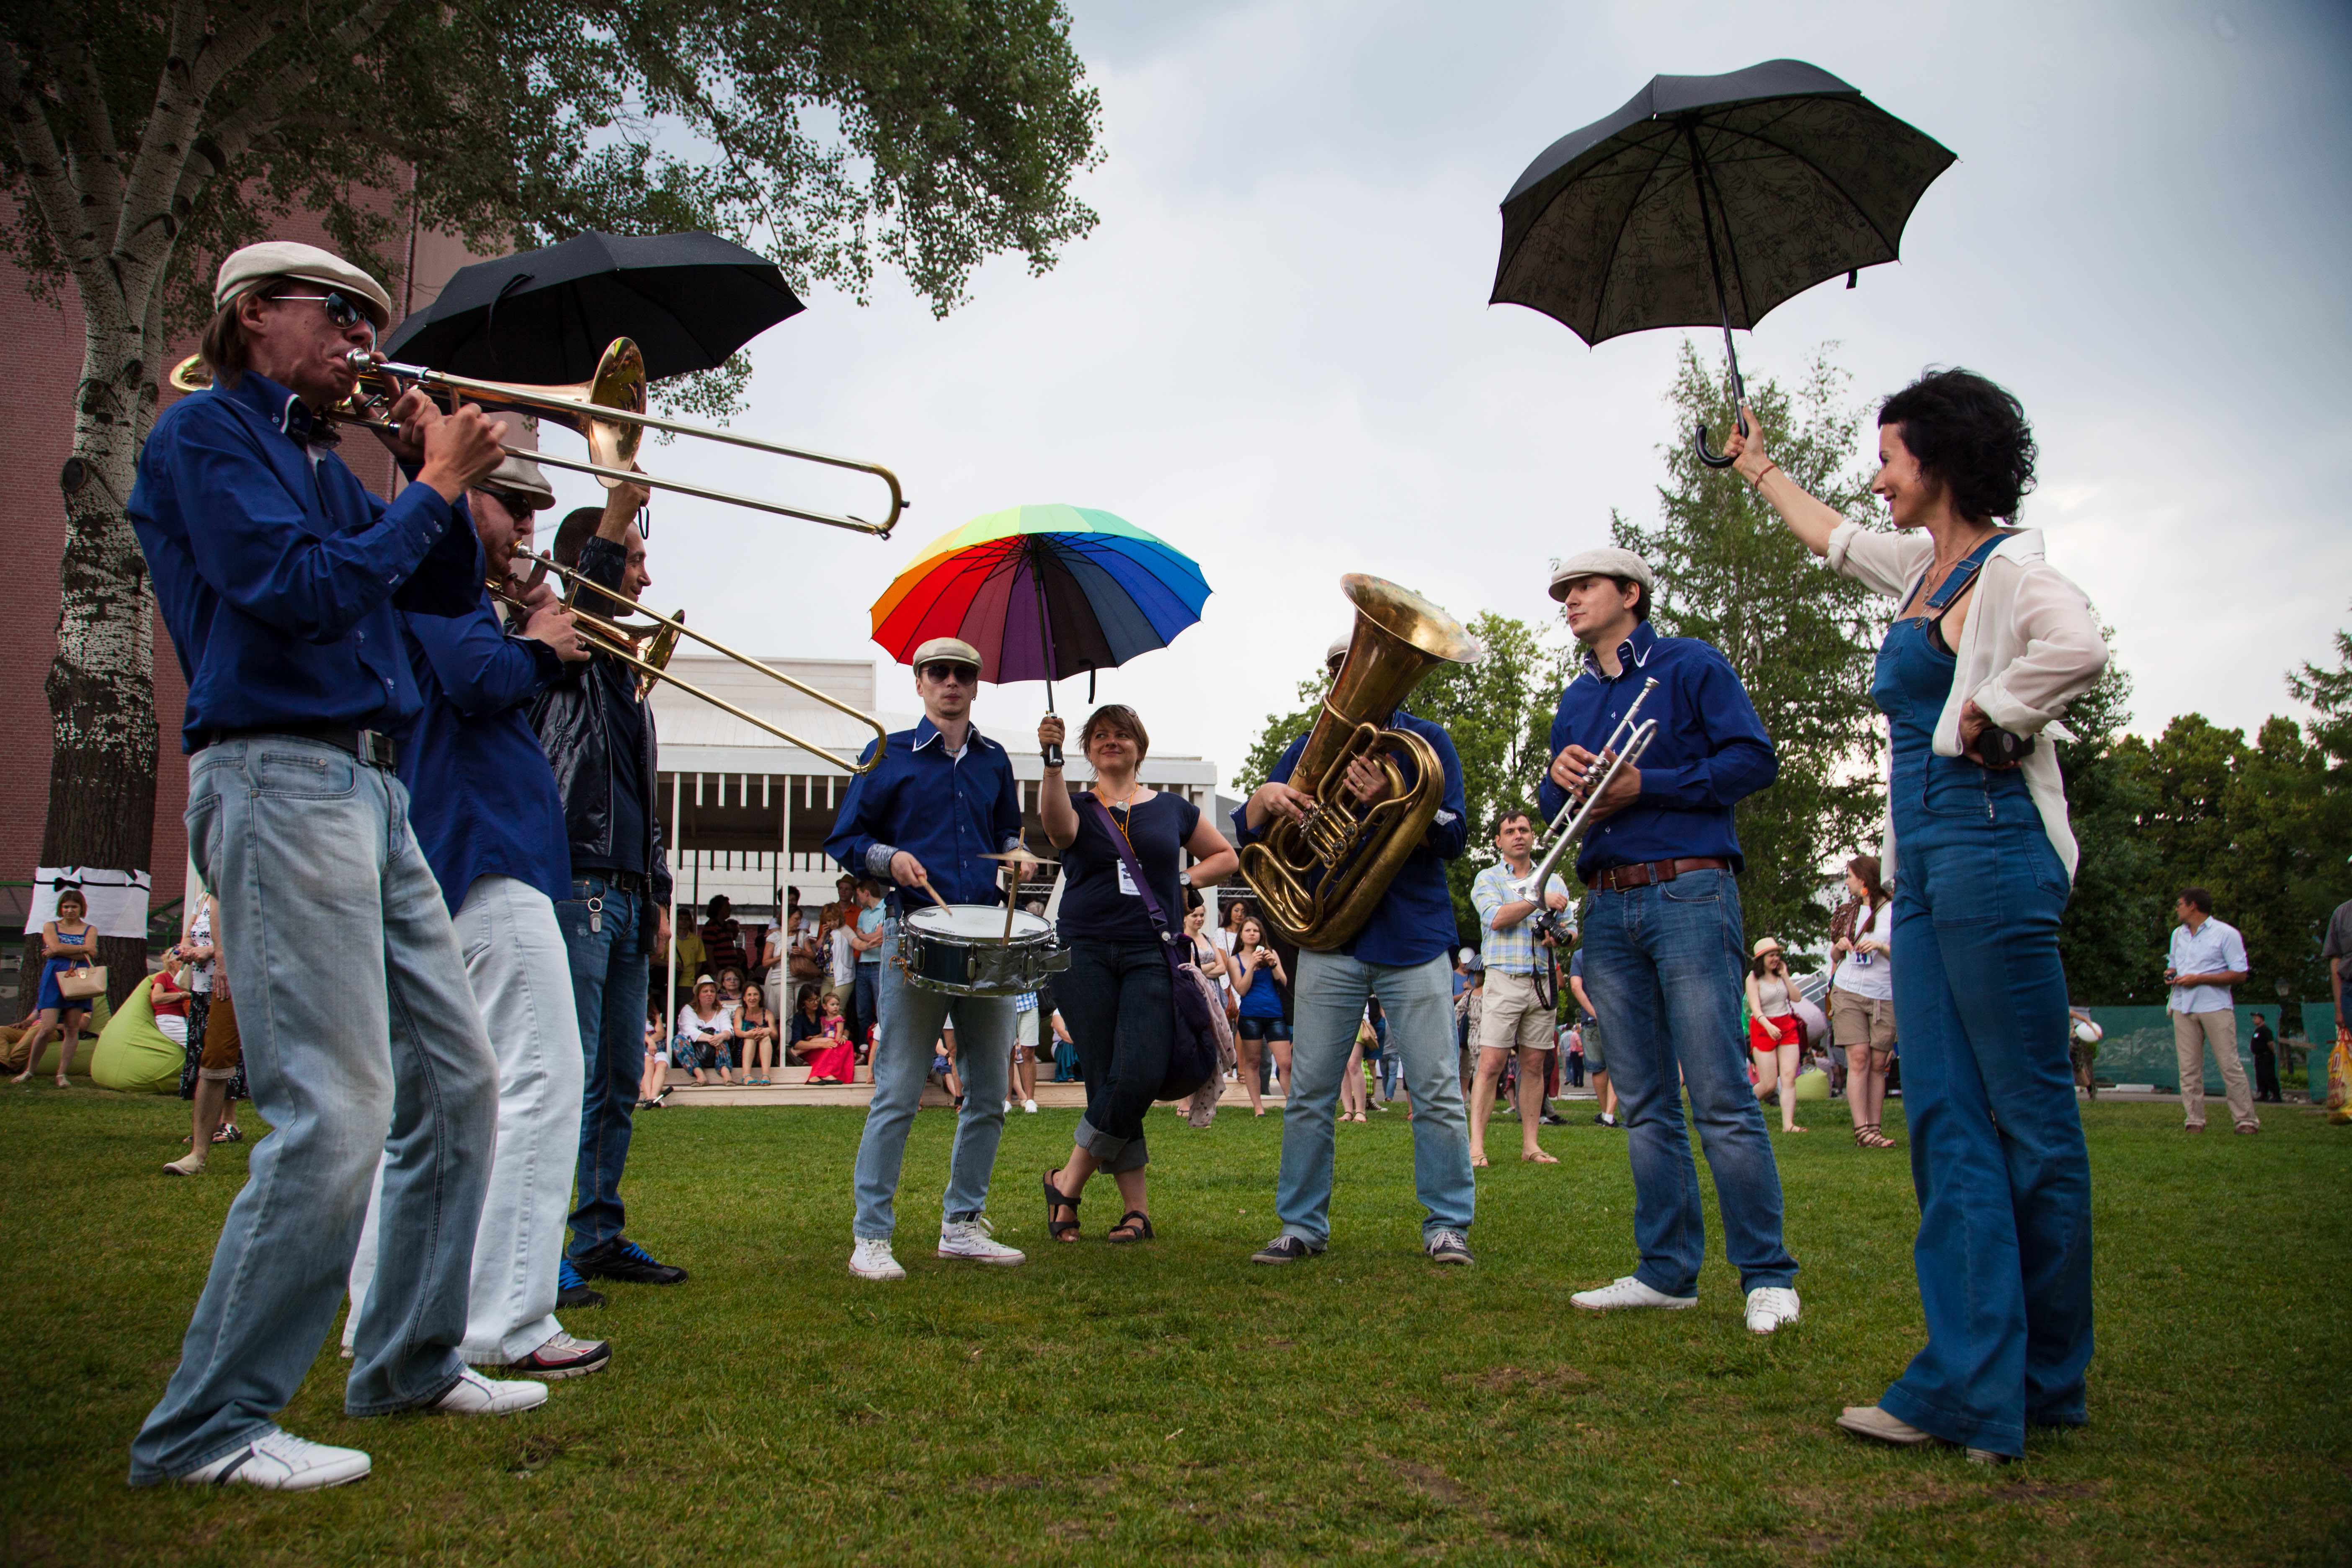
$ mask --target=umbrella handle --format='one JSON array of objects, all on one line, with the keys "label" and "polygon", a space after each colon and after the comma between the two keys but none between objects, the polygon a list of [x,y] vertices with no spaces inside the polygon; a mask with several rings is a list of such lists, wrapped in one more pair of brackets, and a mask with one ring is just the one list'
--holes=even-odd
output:
[{"label": "umbrella handle", "polygon": [[1063,749],[1059,743],[1052,743],[1043,747],[1043,765],[1049,769],[1058,769],[1064,766]]},{"label": "umbrella handle", "polygon": [[[1709,447],[1707,428],[1703,421],[1695,426],[1694,445],[1696,453],[1701,462],[1709,468],[1721,469],[1733,466],[1734,458],[1715,453]],[[1744,416],[1737,416],[1739,431],[1743,435],[1747,433],[1747,424]]]}]

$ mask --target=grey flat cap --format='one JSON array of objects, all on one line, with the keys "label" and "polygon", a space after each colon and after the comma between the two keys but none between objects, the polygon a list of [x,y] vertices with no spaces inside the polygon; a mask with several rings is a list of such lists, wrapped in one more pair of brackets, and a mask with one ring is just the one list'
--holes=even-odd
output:
[{"label": "grey flat cap", "polygon": [[1620,547],[1607,546],[1584,551],[1562,561],[1552,576],[1549,593],[1557,602],[1564,599],[1569,584],[1577,579],[1594,575],[1628,579],[1640,583],[1646,593],[1655,593],[1655,575],[1649,564],[1635,552]]},{"label": "grey flat cap", "polygon": [[1352,640],[1352,631],[1344,633],[1333,640],[1327,649],[1325,662],[1327,666],[1334,660],[1341,658],[1348,653]]},{"label": "grey flat cap", "polygon": [[501,492],[530,499],[535,510],[551,507],[557,499],[542,470],[528,458],[510,454],[477,487],[488,491]]},{"label": "grey flat cap", "polygon": [[376,307],[378,329],[389,324],[392,313],[390,296],[383,285],[362,269],[318,247],[291,241],[269,241],[242,247],[224,259],[216,276],[214,305],[216,310],[259,283],[277,277],[292,278],[353,293]]}]

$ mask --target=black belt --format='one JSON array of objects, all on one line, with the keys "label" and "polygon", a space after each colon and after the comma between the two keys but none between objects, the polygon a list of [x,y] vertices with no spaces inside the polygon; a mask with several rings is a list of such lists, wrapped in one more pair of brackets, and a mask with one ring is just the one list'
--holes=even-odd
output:
[{"label": "black belt", "polygon": [[241,730],[219,730],[204,732],[195,750],[199,752],[216,744],[234,740],[287,737],[325,743],[353,756],[358,762],[390,772],[395,769],[395,748],[391,737],[379,731],[345,725],[322,724],[310,726],[279,725]]}]

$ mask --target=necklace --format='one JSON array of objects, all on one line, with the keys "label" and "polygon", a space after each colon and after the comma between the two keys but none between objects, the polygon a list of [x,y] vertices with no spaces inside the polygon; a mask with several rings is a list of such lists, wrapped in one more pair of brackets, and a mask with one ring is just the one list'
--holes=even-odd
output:
[{"label": "necklace", "polygon": [[1124,800],[1116,802],[1108,799],[1098,779],[1092,787],[1092,793],[1112,816],[1112,821],[1131,851],[1134,847],[1129,824],[1133,803],[1141,786],[1132,782]]}]

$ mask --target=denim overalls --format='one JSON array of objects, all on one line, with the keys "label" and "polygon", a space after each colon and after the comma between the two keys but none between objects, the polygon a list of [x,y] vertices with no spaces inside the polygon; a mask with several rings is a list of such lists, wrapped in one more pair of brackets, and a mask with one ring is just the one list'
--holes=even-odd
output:
[{"label": "denim overalls", "polygon": [[1897,1417],[1948,1441],[2020,1456],[2026,1424],[2080,1425],[2085,1420],[2084,1373],[2093,1351],[2089,1172],[2069,1059],[2067,995],[2058,947],[2059,923],[2071,887],[2021,773],[1934,753],[1931,741],[1955,679],[1956,659],[1930,640],[1929,628],[2005,535],[1986,542],[1926,600],[1926,616],[1895,621],[1876,658],[1872,698],[1889,718],[1892,757],[1890,804],[1897,848],[1892,946],[1903,1099],[1921,1221],[1914,1254],[1929,1342],[1878,1403]]}]

